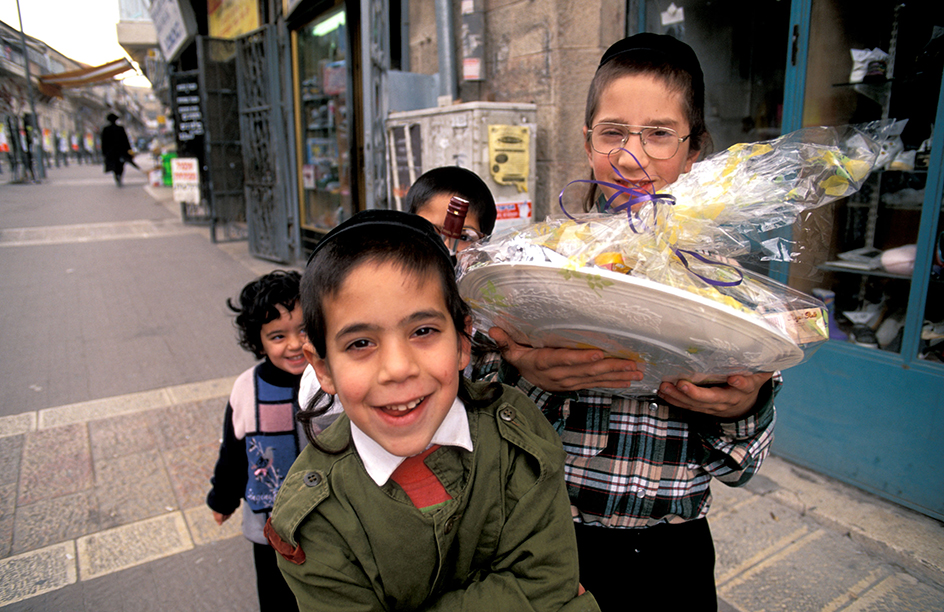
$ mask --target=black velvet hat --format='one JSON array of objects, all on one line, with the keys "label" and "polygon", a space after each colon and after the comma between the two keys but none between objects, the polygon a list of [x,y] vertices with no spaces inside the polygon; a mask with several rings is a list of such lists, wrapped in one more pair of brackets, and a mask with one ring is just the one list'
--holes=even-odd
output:
[{"label": "black velvet hat", "polygon": [[431,223],[418,215],[395,210],[377,209],[360,211],[334,228],[319,241],[306,263],[310,264],[318,252],[325,246],[333,241],[339,235],[359,230],[384,228],[392,232],[411,232],[416,239],[426,240],[434,246],[445,258],[451,262],[451,256],[441,236]]},{"label": "black velvet hat", "polygon": [[704,76],[698,59],[693,49],[687,44],[671,36],[646,32],[634,35],[623,39],[610,46],[603,55],[599,64],[597,70],[615,58],[633,56],[641,60],[659,63],[663,62],[686,71],[691,75],[696,104],[700,106],[704,98]]}]

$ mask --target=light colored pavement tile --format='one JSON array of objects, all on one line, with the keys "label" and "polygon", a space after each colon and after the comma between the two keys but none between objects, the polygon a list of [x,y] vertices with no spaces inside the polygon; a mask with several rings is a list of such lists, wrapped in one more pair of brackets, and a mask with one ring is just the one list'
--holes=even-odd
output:
[{"label": "light colored pavement tile", "polygon": [[192,549],[193,545],[182,514],[177,512],[166,515],[122,526],[106,531],[79,538],[76,543],[78,554],[79,576],[83,581]]},{"label": "light colored pavement tile", "polygon": [[141,220],[20,228],[9,228],[0,230],[0,247],[13,247],[94,242],[108,240],[154,238],[178,234],[199,232],[196,228],[184,225],[177,219],[165,219],[157,220],[141,219]]},{"label": "light colored pavement tile", "polygon": [[47,429],[74,423],[82,423],[92,420],[139,412],[168,406],[172,401],[164,389],[140,392],[46,409],[39,411],[39,429]]},{"label": "light colored pavement tile", "polygon": [[821,612],[834,602],[861,588],[862,577],[870,575],[880,576],[885,570],[879,560],[865,554],[848,538],[833,532],[818,530],[807,533],[779,552],[768,556],[759,563],[733,577],[719,587],[719,593],[726,601],[743,610],[764,610],[771,602],[784,602],[790,612]]},{"label": "light colored pavement tile", "polygon": [[841,609],[845,612],[944,612],[944,590],[920,583],[917,579],[910,575],[902,573],[896,573],[875,584],[854,598],[849,606]]},{"label": "light colored pavement tile", "polygon": [[163,411],[148,414],[151,424],[151,429],[157,439],[158,447],[163,451],[181,448],[197,444],[218,443],[222,434],[222,421],[225,409],[225,400],[222,404],[216,399],[195,401],[173,406]]},{"label": "light colored pavement tile", "polygon": [[237,377],[229,377],[189,384],[174,386],[166,389],[174,404],[207,399],[217,399],[225,404],[225,402],[232,390],[233,385]]},{"label": "light colored pavement tile", "polygon": [[780,514],[771,510],[771,505],[758,496],[750,495],[740,503],[715,512],[714,507],[708,516],[716,552],[716,578],[720,584],[757,563],[762,559],[777,552],[808,532],[810,528],[800,519],[798,514],[784,508]]},{"label": "light colored pavement tile", "polygon": [[58,589],[76,582],[76,549],[73,540],[49,547],[0,560],[0,607]]},{"label": "light colored pavement tile", "polygon": [[205,507],[205,500],[210,487],[210,481],[219,451],[219,445],[216,441],[205,444],[198,444],[162,452],[163,456],[174,492],[180,508],[185,509],[201,506]]},{"label": "light colored pavement tile", "polygon": [[0,438],[18,435],[37,430],[37,412],[28,412],[15,415],[0,417]]},{"label": "light colored pavement tile", "polygon": [[242,507],[238,508],[228,520],[221,525],[217,525],[212,516],[210,508],[205,505],[201,507],[196,507],[185,510],[184,514],[195,544],[199,546],[234,537],[242,537]]},{"label": "light colored pavement tile", "polygon": [[18,478],[21,462],[24,439],[23,435],[17,435],[8,437],[0,437],[0,484],[16,484]]},{"label": "light colored pavement tile", "polygon": [[7,557],[10,553],[12,549],[16,494],[16,483],[0,485],[0,558]]},{"label": "light colored pavement tile", "polygon": [[135,413],[97,420],[88,423],[93,459],[97,462],[103,460],[156,449],[156,441],[150,429],[150,420],[140,413]]},{"label": "light colored pavement tile", "polygon": [[764,464],[764,473],[779,486],[770,496],[783,505],[804,513],[821,524],[833,529],[848,532],[853,540],[884,556],[895,560],[914,572],[918,572],[932,581],[940,582],[944,573],[944,523],[911,511],[844,484],[838,483],[810,471],[774,458]]}]

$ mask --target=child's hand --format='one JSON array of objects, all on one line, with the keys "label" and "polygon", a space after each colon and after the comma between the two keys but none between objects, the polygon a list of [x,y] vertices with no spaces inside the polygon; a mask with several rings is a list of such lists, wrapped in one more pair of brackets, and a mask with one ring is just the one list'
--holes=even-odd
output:
[{"label": "child's hand", "polygon": [[215,511],[212,512],[213,517],[217,525],[221,525],[233,515],[231,514],[227,514],[225,515]]},{"label": "child's hand", "polygon": [[490,337],[496,341],[504,359],[513,365],[528,382],[546,391],[563,392],[601,387],[614,388],[625,388],[644,377],[634,361],[614,358],[605,358],[603,351],[593,349],[536,348],[518,344],[501,328],[493,327],[488,332]]},{"label": "child's hand", "polygon": [[688,381],[683,380],[674,385],[670,383],[661,383],[658,394],[661,398],[677,407],[722,418],[740,418],[754,407],[761,387],[772,377],[772,373],[757,373],[750,375],[735,375],[728,377],[725,385],[700,387]]}]

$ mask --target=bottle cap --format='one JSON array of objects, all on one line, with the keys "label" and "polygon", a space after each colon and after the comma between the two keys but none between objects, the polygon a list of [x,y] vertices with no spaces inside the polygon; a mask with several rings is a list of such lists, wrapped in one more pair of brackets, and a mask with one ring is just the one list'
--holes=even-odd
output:
[{"label": "bottle cap", "polygon": [[443,225],[442,235],[447,238],[457,239],[461,238],[470,203],[466,200],[457,196],[453,196],[450,200]]}]

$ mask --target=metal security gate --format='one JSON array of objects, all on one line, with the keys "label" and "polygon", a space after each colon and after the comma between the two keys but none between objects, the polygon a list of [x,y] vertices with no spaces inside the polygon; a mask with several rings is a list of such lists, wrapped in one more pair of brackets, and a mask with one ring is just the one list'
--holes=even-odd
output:
[{"label": "metal security gate", "polygon": [[390,66],[389,49],[389,6],[387,0],[361,0],[361,54],[363,65],[361,74],[362,84],[364,127],[363,142],[364,208],[388,208],[387,191],[385,129],[387,98],[385,93],[387,72]]},{"label": "metal security gate", "polygon": [[242,240],[247,238],[246,207],[243,185],[243,166],[240,139],[237,89],[236,42],[231,40],[199,37],[197,47],[201,78],[199,92],[204,113],[203,118],[205,129],[203,144],[205,153],[206,185],[205,196],[210,205],[210,234],[213,242]]},{"label": "metal security gate", "polygon": [[275,26],[269,25],[236,40],[239,116],[244,174],[244,186],[250,253],[255,256],[281,262],[291,262],[294,256],[294,242],[291,238],[296,223],[288,205],[290,189],[293,184],[289,161],[288,126],[285,121],[279,65],[279,48]]}]

